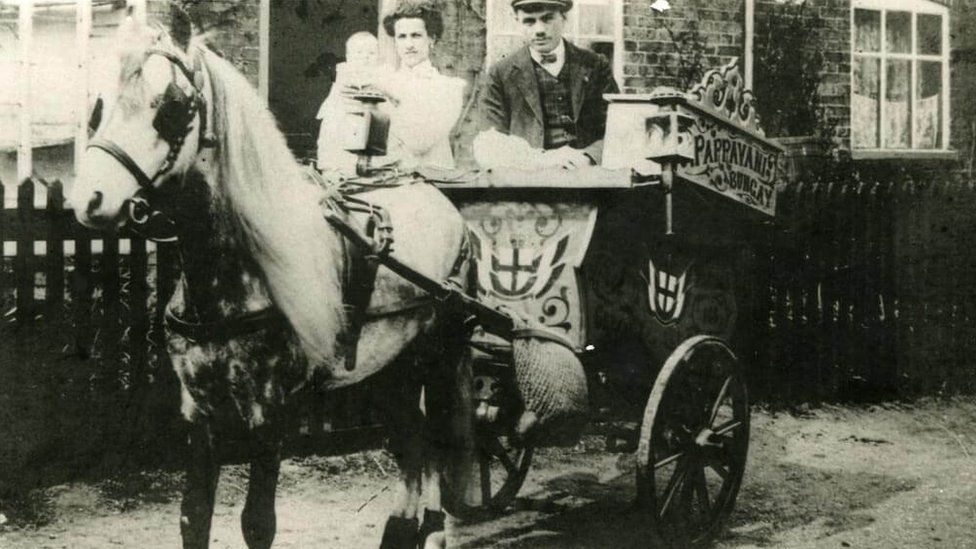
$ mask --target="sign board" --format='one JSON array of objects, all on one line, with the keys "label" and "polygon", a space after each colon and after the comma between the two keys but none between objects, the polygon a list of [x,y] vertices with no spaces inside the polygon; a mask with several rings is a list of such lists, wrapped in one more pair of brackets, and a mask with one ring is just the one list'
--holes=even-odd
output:
[{"label": "sign board", "polygon": [[736,60],[723,67],[709,71],[690,92],[682,92],[669,88],[659,88],[648,94],[612,94],[604,97],[610,102],[603,167],[613,169],[628,167],[645,176],[660,174],[662,169],[673,169],[678,178],[711,190],[769,215],[775,215],[776,184],[781,176],[782,147],[766,138],[758,123],[752,92],[746,88]]}]

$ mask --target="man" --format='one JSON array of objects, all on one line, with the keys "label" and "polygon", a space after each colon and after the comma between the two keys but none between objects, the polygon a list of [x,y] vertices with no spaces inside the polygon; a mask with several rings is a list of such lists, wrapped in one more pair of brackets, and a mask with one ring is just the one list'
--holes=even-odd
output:
[{"label": "man", "polygon": [[572,8],[573,0],[512,0],[512,7],[527,44],[490,68],[486,88],[481,97],[482,127],[525,139],[531,147],[545,150],[551,164],[574,168],[600,163],[606,122],[607,105],[602,94],[619,92],[609,62],[600,55],[577,47],[563,39],[567,12]]}]

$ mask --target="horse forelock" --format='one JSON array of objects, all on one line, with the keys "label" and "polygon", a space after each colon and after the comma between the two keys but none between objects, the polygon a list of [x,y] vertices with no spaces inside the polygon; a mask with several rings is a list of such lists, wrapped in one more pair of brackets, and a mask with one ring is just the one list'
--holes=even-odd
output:
[{"label": "horse forelock", "polygon": [[337,333],[342,329],[343,319],[340,274],[340,242],[323,218],[319,205],[321,191],[305,179],[301,166],[295,160],[265,103],[255,92],[248,81],[226,61],[204,48],[202,53],[213,93],[214,130],[218,143],[214,175],[211,179],[217,213],[227,225],[232,239],[256,261],[276,305],[287,317],[312,361],[331,361],[335,359]]}]

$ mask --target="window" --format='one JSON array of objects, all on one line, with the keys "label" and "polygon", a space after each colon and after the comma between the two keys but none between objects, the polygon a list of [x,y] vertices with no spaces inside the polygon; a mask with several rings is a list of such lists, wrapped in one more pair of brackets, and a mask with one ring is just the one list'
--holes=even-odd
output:
[{"label": "window", "polygon": [[[565,38],[577,45],[601,54],[611,61],[616,79],[622,81],[622,0],[575,0],[573,8],[567,15]],[[523,45],[520,30],[511,7],[511,0],[487,0],[487,67]]]},{"label": "window", "polygon": [[[118,70],[114,54],[115,30],[126,15],[126,4],[110,0],[0,0],[0,138],[0,181],[7,186],[5,197],[8,205],[17,198],[10,188],[33,173],[47,179],[59,179],[68,184],[87,135],[87,117],[99,91],[114,84]],[[130,0],[129,4],[138,9],[145,6],[141,0]]]},{"label": "window", "polygon": [[948,150],[949,113],[949,42],[948,11],[945,6],[926,0],[854,0],[852,17],[852,73],[851,132],[852,148],[865,150]]}]

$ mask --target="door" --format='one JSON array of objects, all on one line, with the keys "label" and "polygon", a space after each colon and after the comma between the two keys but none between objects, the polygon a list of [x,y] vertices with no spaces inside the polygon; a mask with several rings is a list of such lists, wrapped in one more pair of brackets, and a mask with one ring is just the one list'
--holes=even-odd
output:
[{"label": "door", "polygon": [[359,31],[368,31],[375,34],[378,27],[377,0],[272,0],[270,4],[269,104],[287,138],[292,151],[300,158],[314,158],[319,125],[316,115],[334,80],[335,65],[345,59],[345,41],[352,34]]}]

